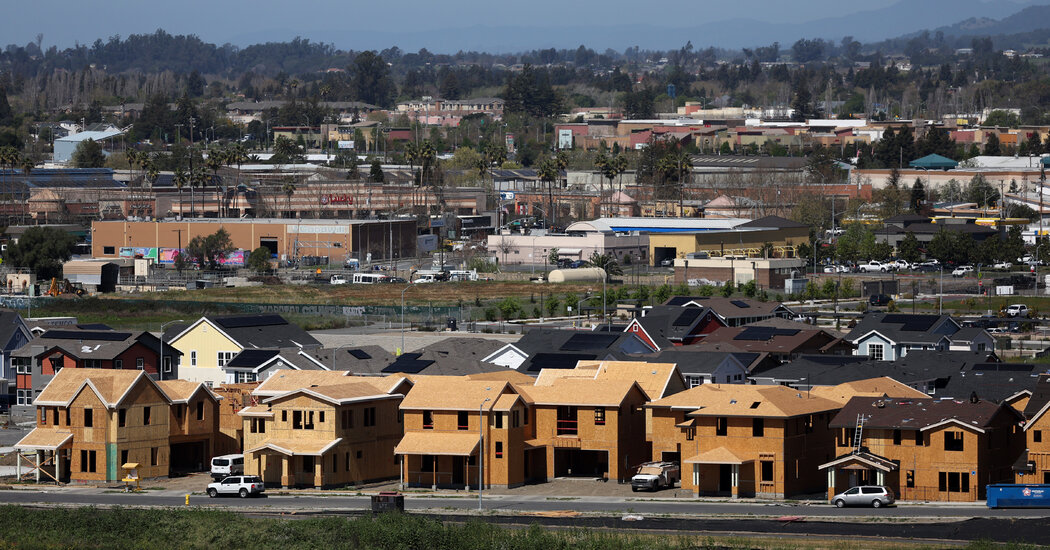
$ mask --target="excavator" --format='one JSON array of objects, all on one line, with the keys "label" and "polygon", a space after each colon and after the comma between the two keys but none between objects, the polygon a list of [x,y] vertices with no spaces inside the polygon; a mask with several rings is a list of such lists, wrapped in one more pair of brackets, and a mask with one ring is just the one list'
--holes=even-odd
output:
[{"label": "excavator", "polygon": [[66,279],[60,280],[56,278],[52,278],[49,288],[46,294],[54,297],[65,296],[81,296],[85,293],[82,288],[73,285]]}]

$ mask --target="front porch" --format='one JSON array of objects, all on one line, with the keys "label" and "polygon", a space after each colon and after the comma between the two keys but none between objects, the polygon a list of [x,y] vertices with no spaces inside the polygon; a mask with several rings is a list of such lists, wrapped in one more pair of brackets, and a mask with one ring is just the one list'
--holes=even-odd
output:
[{"label": "front porch", "polygon": [[756,481],[754,477],[754,460],[741,457],[723,447],[719,448],[702,452],[683,461],[683,465],[689,464],[693,469],[683,471],[683,488],[692,488],[694,496],[729,496],[735,498],[756,496]]},{"label": "front porch", "polygon": [[900,491],[899,469],[896,463],[885,458],[863,451],[856,451],[839,457],[818,467],[819,470],[827,470],[827,498],[831,499],[835,495],[856,486],[865,485],[882,485],[889,486],[899,498],[903,498]]},{"label": "front porch", "polygon": [[[347,468],[340,468],[338,453],[333,450],[343,439],[337,438],[333,440],[316,442],[302,441],[268,440],[257,447],[245,451],[246,474],[259,476],[267,486],[284,488],[303,487],[321,488],[338,484],[341,480],[340,471]],[[257,471],[252,472],[249,464],[257,465]]]}]

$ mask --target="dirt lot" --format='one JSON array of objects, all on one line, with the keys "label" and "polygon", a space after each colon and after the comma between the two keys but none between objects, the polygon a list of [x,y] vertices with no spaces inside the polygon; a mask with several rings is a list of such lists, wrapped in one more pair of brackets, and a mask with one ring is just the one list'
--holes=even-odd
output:
[{"label": "dirt lot", "polygon": [[[400,305],[402,292],[406,285],[383,284],[371,285],[319,285],[280,285],[240,288],[219,288],[191,291],[180,290],[165,292],[133,294],[129,297],[141,299],[169,300],[307,304],[378,305]],[[406,303],[414,304],[455,305],[460,302],[472,304],[476,300],[486,301],[499,300],[509,296],[526,298],[535,295],[555,293],[561,295],[572,292],[580,295],[589,291],[601,291],[601,284],[539,284],[527,282],[493,281],[466,282],[422,284],[411,287],[405,294]],[[128,295],[112,295],[105,298],[119,299]]]}]

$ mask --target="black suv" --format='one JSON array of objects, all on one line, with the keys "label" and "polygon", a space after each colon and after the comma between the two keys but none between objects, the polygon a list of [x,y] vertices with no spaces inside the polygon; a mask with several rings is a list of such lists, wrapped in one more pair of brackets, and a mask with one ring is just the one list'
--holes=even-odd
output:
[{"label": "black suv", "polygon": [[885,306],[889,304],[891,300],[892,300],[890,296],[883,294],[872,294],[869,300],[870,305],[875,306]]}]

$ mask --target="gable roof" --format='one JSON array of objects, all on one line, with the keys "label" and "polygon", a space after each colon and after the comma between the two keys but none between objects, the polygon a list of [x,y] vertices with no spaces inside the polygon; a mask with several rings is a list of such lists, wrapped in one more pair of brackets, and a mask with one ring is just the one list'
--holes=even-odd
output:
[{"label": "gable roof", "polygon": [[644,316],[633,320],[632,324],[637,323],[654,342],[662,349],[670,347],[671,343],[682,343],[685,338],[695,333],[697,329],[716,319],[720,325],[724,325],[721,318],[717,317],[713,311],[705,307],[680,307],[661,305],[643,310]]},{"label": "gable roof", "polygon": [[274,314],[249,314],[241,315],[210,317],[205,316],[186,327],[173,327],[165,333],[165,338],[176,329],[183,328],[180,332],[173,334],[167,341],[173,345],[185,335],[201,324],[206,323],[242,348],[320,348],[321,344],[301,327],[290,323],[281,316]]},{"label": "gable roof", "polygon": [[555,368],[572,369],[582,360],[606,359],[616,353],[650,353],[656,350],[646,344],[637,336],[631,333],[619,332],[564,330],[542,328],[527,331],[516,344],[517,348],[529,354],[529,358],[516,370],[530,374],[538,374],[543,368]]},{"label": "gable roof", "polygon": [[778,385],[704,384],[660,400],[653,401],[647,406],[654,408],[667,407],[693,410],[688,416],[717,416],[783,418],[810,414],[838,409],[841,405],[835,401]]},{"label": "gable roof", "polygon": [[1013,409],[987,401],[979,400],[975,403],[968,401],[948,400],[866,397],[854,397],[845,404],[842,409],[832,420],[828,427],[837,428],[851,428],[855,426],[858,415],[865,415],[865,427],[881,429],[895,429],[926,430],[941,426],[948,422],[963,426],[974,431],[982,432],[992,425],[994,418],[1003,411],[1008,411],[1012,415],[1018,415]]},{"label": "gable roof", "polygon": [[[876,332],[894,343],[936,344],[946,337],[950,337],[960,329],[960,325],[947,315],[925,314],[909,314],[878,312],[867,312],[845,338],[855,344],[871,333]],[[933,331],[948,322],[947,329],[938,333]]]},{"label": "gable roof", "polygon": [[240,352],[224,366],[222,370],[239,369],[247,369],[258,372],[265,368],[278,364],[297,370],[329,370],[320,361],[310,354],[298,348],[286,348],[282,349],[270,348],[268,349],[244,349]]},{"label": "gable roof", "polygon": [[347,381],[348,372],[342,371],[333,371],[313,370],[307,371],[282,369],[270,376],[251,392],[254,396],[265,397],[278,395],[303,388],[314,386],[340,384]]},{"label": "gable roof", "polygon": [[784,354],[794,354],[806,351],[815,352],[826,350],[844,344],[843,340],[819,328],[785,328],[747,325],[736,327],[722,327],[709,334],[698,346],[706,350],[717,344],[726,344],[743,351],[753,351]]},{"label": "gable roof", "polygon": [[380,372],[395,359],[394,355],[380,346],[374,345],[354,346],[350,345],[333,348],[327,348],[304,350],[300,353],[319,363],[325,368],[331,370],[348,371],[354,374],[375,374]]},{"label": "gable roof", "polygon": [[519,385],[514,387],[525,397],[527,401],[536,405],[560,405],[614,407],[620,406],[626,399],[632,390],[636,388],[644,395],[645,393],[637,383],[631,380],[590,380],[574,378],[560,378],[549,385],[539,386],[531,386]]},{"label": "gable roof", "polygon": [[415,384],[399,407],[404,410],[420,409],[431,410],[458,410],[477,411],[480,406],[485,410],[491,410],[502,393],[514,391],[509,383],[501,381],[479,380],[469,380],[462,377],[440,376],[421,376],[414,379]]},{"label": "gable roof", "polygon": [[809,393],[816,396],[821,397],[844,404],[854,397],[860,396],[922,399],[928,396],[922,392],[888,377],[879,377],[847,382],[834,386],[821,386],[812,388]]},{"label": "gable roof", "polygon": [[[667,395],[671,387],[682,388],[685,384],[684,379],[674,363],[663,363],[640,361],[581,361],[573,371],[567,371],[558,369],[541,371],[534,385],[552,385],[556,378],[544,377],[544,373],[561,374],[563,378],[580,378],[596,380],[620,380],[637,382],[649,400],[662,398]],[[572,376],[572,372],[579,372],[579,376]]]},{"label": "gable roof", "polygon": [[665,305],[681,307],[708,307],[724,319],[733,319],[755,317],[770,317],[780,312],[791,313],[793,312],[781,303],[773,301],[763,302],[758,300],[746,298],[728,298],[712,296],[674,296],[669,298]]},{"label": "gable roof", "polygon": [[67,368],[59,371],[37,397],[33,405],[68,406],[83,389],[90,389],[107,408],[113,408],[120,404],[123,400],[140,381],[153,385],[161,396],[167,400],[167,396],[144,371],[132,370],[93,369]]},{"label": "gable roof", "polygon": [[9,343],[17,332],[23,332],[27,340],[31,339],[31,333],[21,316],[17,311],[9,310],[0,310],[0,347],[5,346]]},{"label": "gable roof", "polygon": [[402,397],[398,394],[390,394],[379,390],[376,386],[365,379],[361,378],[344,377],[344,383],[325,384],[301,388],[265,399],[263,403],[270,403],[297,395],[308,395],[327,402],[338,405],[355,402],[369,401],[385,399],[396,397]]},{"label": "gable roof", "polygon": [[222,398],[214,393],[203,383],[177,379],[156,381],[156,384],[161,390],[171,403],[188,403],[197,393],[202,392],[213,400],[218,401]]}]

